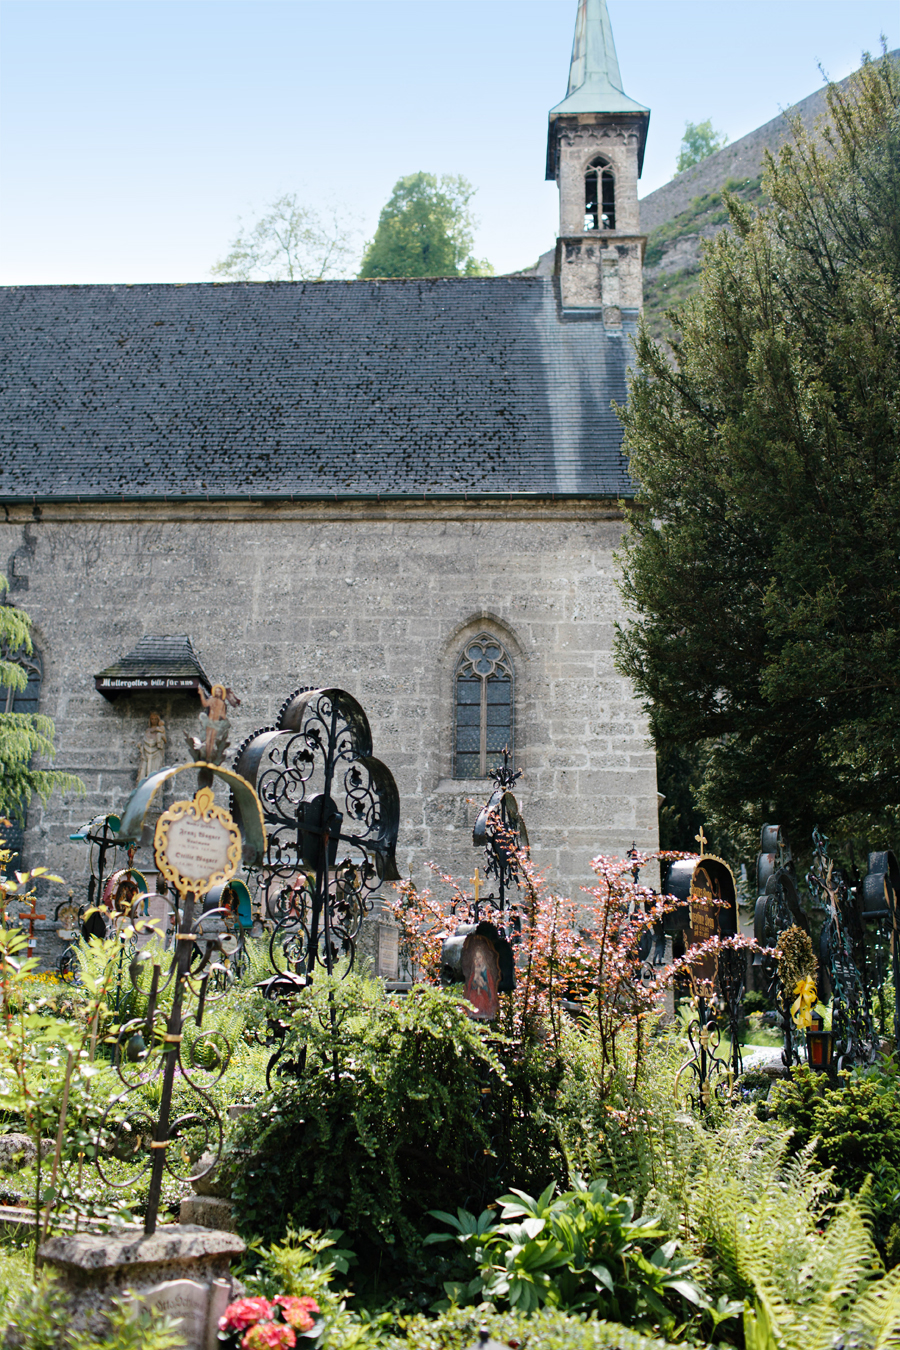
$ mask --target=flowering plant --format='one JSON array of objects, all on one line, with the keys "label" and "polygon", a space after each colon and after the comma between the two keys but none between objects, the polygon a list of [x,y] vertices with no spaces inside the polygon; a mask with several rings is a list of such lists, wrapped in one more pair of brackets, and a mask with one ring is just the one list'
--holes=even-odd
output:
[{"label": "flowering plant", "polygon": [[323,1321],[318,1303],[310,1297],[277,1295],[272,1301],[260,1296],[241,1298],[229,1305],[219,1322],[218,1341],[230,1350],[290,1350],[297,1345],[297,1338],[317,1339],[323,1328]]},{"label": "flowering plant", "polygon": [[[640,872],[654,861],[673,861],[697,856],[669,851],[645,854],[633,849],[626,858],[599,855],[590,862],[597,884],[582,888],[578,901],[553,893],[526,848],[514,849],[520,879],[519,893],[500,920],[507,920],[516,954],[516,984],[513,993],[502,996],[500,1028],[518,1038],[532,1035],[559,1047],[566,1005],[578,1007],[596,1023],[600,1053],[600,1074],[594,1088],[602,1099],[611,1090],[619,1072],[620,1051],[626,1042],[631,1046],[635,1085],[645,1047],[644,1023],[661,1012],[666,987],[675,981],[711,998],[718,979],[700,980],[700,972],[712,964],[718,977],[719,963],[755,945],[742,936],[706,938],[665,967],[652,967],[641,955],[666,917],[685,902],[638,883]],[[451,894],[445,899],[428,889],[418,890],[410,878],[395,887],[398,898],[386,904],[400,924],[408,957],[424,982],[440,981],[442,944],[460,917],[474,918],[461,884],[432,864],[431,869]]]}]

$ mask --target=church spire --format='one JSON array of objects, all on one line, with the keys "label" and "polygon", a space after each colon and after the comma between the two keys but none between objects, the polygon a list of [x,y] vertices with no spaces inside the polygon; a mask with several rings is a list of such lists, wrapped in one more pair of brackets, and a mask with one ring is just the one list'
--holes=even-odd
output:
[{"label": "church spire", "polygon": [[606,0],[579,0],[569,77],[567,97],[551,111],[551,118],[556,114],[590,112],[644,112],[648,110],[624,94]]},{"label": "church spire", "polygon": [[643,130],[638,155],[638,173],[642,166],[646,124],[649,119],[649,110],[624,93],[606,0],[579,0],[566,99],[551,109],[547,173],[548,180],[556,176],[555,154],[555,120],[561,116],[585,114],[633,114],[642,118]]},{"label": "church spire", "polygon": [[610,331],[622,333],[623,324],[635,322],[642,304],[642,264],[645,239],[641,234],[637,191],[650,111],[624,93],[608,12],[606,0],[579,0],[567,93],[565,99],[549,112],[547,178],[559,184],[560,218],[555,267],[563,311],[593,311]]}]

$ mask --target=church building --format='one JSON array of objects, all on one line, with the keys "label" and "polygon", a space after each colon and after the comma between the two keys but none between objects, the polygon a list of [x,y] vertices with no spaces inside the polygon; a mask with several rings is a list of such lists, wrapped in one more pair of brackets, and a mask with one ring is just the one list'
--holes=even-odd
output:
[{"label": "church building", "polygon": [[521,777],[516,787],[538,867],[570,894],[591,881],[591,857],[657,846],[656,762],[633,690],[613,665],[614,625],[622,616],[615,555],[633,492],[612,402],[624,403],[642,295],[642,251],[637,194],[650,111],[624,93],[605,0],[580,0],[566,97],[550,111],[546,175],[558,184],[560,211],[557,246],[533,275],[245,284],[18,286],[2,291],[0,570],[9,577],[9,599],[33,618],[35,647],[27,694],[7,695],[4,707],[38,709],[56,721],[59,767],[81,776],[88,793],[31,804],[23,846],[25,864],[51,863],[83,898],[87,852],[68,837],[97,813],[121,810],[150,754],[170,765],[193,757],[185,738],[197,731],[198,690],[218,681],[235,691],[231,752],[256,729],[273,725],[284,700],[299,687],[342,687],[362,703],[371,724],[375,755],[392,770],[400,793],[399,869],[428,885],[427,861],[467,878],[477,863],[470,830],[505,746]]}]

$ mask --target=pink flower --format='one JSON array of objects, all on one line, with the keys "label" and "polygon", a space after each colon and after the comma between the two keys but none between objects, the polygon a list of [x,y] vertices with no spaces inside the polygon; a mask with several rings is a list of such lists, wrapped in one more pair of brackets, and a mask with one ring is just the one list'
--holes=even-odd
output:
[{"label": "pink flower", "polygon": [[242,1350],[280,1350],[284,1347],[290,1350],[296,1345],[296,1336],[292,1327],[286,1324],[267,1321],[261,1321],[252,1326],[245,1334],[241,1341]]},{"label": "pink flower", "polygon": [[273,1306],[264,1296],[240,1298],[228,1306],[224,1315],[219,1321],[219,1328],[224,1331],[242,1331],[264,1319],[272,1318]]},{"label": "pink flower", "polygon": [[279,1295],[275,1299],[275,1304],[281,1306],[286,1321],[290,1326],[301,1332],[306,1332],[312,1329],[314,1322],[314,1316],[320,1315],[320,1307],[313,1298],[305,1296],[302,1297]]}]

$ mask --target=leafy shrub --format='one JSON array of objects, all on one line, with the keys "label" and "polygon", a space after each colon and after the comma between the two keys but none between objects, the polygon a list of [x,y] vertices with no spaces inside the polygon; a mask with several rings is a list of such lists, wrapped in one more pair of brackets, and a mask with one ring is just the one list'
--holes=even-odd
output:
[{"label": "leafy shrub", "polygon": [[681,1219],[691,1245],[708,1269],[707,1283],[720,1298],[744,1307],[743,1327],[726,1323],[727,1342],[755,1350],[830,1350],[839,1345],[866,1347],[891,1345],[900,1338],[900,1269],[885,1274],[870,1228],[865,1195],[834,1202],[834,1174],[816,1163],[811,1142],[796,1156],[791,1157],[792,1135],[772,1120],[762,1130],[752,1108],[737,1108],[717,1131],[696,1131],[696,1154],[680,1204]]},{"label": "leafy shrub", "polygon": [[[587,1312],[632,1324],[675,1321],[667,1302],[674,1293],[698,1306],[705,1302],[701,1289],[687,1274],[697,1262],[676,1256],[677,1241],[658,1242],[667,1235],[655,1216],[634,1217],[633,1200],[613,1194],[601,1179],[553,1198],[554,1186],[550,1185],[537,1200],[521,1191],[500,1198],[502,1222],[491,1224],[489,1210],[478,1219],[464,1210],[455,1216],[435,1210],[435,1216],[457,1230],[459,1242],[467,1247],[480,1272],[465,1291],[467,1295],[506,1302],[513,1308],[529,1313],[546,1304],[572,1312]],[[444,1241],[445,1234],[430,1234],[426,1242]]]},{"label": "leafy shrub", "polygon": [[470,1308],[454,1308],[435,1318],[418,1316],[401,1319],[398,1333],[377,1342],[385,1350],[466,1350],[478,1342],[479,1332],[484,1331],[501,1345],[521,1347],[526,1350],[667,1350],[669,1342],[613,1323],[566,1314],[556,1309],[544,1308],[530,1315],[519,1312],[500,1313]]},{"label": "leafy shrub", "polygon": [[43,1272],[34,1280],[23,1262],[15,1284],[17,1297],[0,1310],[0,1327],[4,1327],[1,1344],[8,1350],[180,1350],[184,1343],[178,1321],[165,1316],[152,1309],[143,1309],[128,1300],[116,1300],[107,1314],[104,1332],[97,1337],[88,1332],[72,1332],[69,1305],[65,1293],[53,1273]]},{"label": "leafy shrub", "polygon": [[832,1089],[822,1075],[803,1068],[796,1070],[792,1081],[778,1081],[770,1097],[770,1112],[783,1124],[793,1128],[795,1151],[811,1146],[812,1155],[823,1168],[833,1168],[837,1188],[855,1195],[862,1190],[868,1177],[872,1177],[868,1198],[873,1214],[875,1236],[884,1254],[891,1228],[900,1222],[900,1091],[895,1070],[869,1070],[866,1074],[849,1078],[841,1088]]},{"label": "leafy shrub", "polygon": [[[551,1121],[541,1115],[547,1062],[488,1039],[453,995],[419,986],[405,998],[387,997],[380,983],[354,974],[342,981],[321,979],[297,1001],[286,1058],[307,1054],[303,1074],[289,1079],[237,1123],[228,1163],[240,1232],[270,1244],[279,1242],[288,1228],[340,1228],[349,1233],[360,1261],[359,1280],[370,1293],[387,1283],[395,1294],[410,1296],[410,1281],[423,1283],[422,1241],[429,1227],[427,1211],[439,1206],[480,1204],[497,1193],[497,1172],[505,1168],[508,1182],[545,1185],[565,1172]],[[425,1272],[423,1303],[435,1296],[439,1269]],[[339,1026],[339,1036],[331,1039],[331,1015]]]},{"label": "leafy shrub", "polygon": [[603,1176],[613,1190],[633,1196],[641,1206],[652,1189],[668,1192],[671,1176],[683,1176],[687,1162],[683,1152],[687,1133],[671,1086],[685,1056],[684,1045],[674,1038],[654,1036],[644,1029],[645,1044],[638,1055],[635,1032],[622,1031],[617,1046],[617,1070],[610,1076],[593,1026],[587,1020],[566,1030],[562,1042],[563,1075],[555,1102],[556,1122],[569,1166],[570,1175]]},{"label": "leafy shrub", "polygon": [[750,990],[745,993],[743,1004],[745,1016],[748,1016],[753,1013],[763,1012],[772,1009],[773,1005],[771,1000],[764,992],[757,990]]}]

